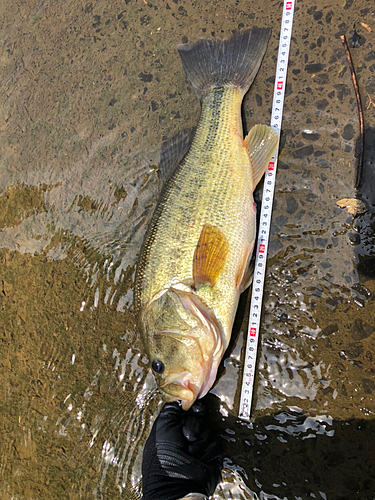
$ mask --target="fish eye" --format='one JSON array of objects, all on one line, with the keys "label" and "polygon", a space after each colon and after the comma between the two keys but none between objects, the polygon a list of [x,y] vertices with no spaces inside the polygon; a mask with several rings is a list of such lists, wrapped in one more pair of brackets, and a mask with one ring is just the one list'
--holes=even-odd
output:
[{"label": "fish eye", "polygon": [[163,362],[157,359],[154,359],[151,364],[152,368],[152,370],[156,373],[160,374],[163,373],[165,367]]}]

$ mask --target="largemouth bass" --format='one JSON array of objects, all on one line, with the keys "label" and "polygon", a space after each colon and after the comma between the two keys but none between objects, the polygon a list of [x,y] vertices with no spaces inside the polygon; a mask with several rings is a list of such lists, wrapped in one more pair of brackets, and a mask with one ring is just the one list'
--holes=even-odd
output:
[{"label": "largemouth bass", "polygon": [[201,39],[195,43],[179,46],[178,50],[186,76],[202,105],[201,116],[190,150],[171,175],[163,189],[145,238],[137,267],[135,287],[135,309],[138,323],[157,383],[166,400],[181,400],[183,409],[188,409],[196,399],[204,396],[214,383],[220,361],[229,343],[240,294],[250,283],[249,264],[253,250],[256,230],[256,209],[252,194],[265,171],[277,144],[277,135],[271,128],[264,125],[255,125],[244,139],[241,115],[242,100],[252,83],[263,59],[270,34],[270,29],[255,28],[237,33],[225,40]]}]

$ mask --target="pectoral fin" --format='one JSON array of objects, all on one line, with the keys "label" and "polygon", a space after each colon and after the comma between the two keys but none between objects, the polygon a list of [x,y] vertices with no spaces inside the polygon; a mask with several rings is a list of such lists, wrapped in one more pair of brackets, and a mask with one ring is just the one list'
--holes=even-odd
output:
[{"label": "pectoral fin", "polygon": [[255,188],[265,172],[274,152],[278,142],[278,135],[272,128],[265,125],[255,125],[246,137],[244,141],[244,145],[247,149],[252,167],[253,171],[253,187]]},{"label": "pectoral fin", "polygon": [[193,263],[193,277],[195,290],[201,286],[206,285],[214,286],[225,264],[229,249],[229,245],[226,237],[220,229],[209,224],[205,224],[202,229],[194,254]]}]

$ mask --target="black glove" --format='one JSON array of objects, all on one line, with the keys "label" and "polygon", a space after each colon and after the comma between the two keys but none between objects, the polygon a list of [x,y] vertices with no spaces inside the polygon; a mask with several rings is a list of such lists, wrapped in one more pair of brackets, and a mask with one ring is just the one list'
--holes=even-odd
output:
[{"label": "black glove", "polygon": [[205,423],[203,403],[199,402],[195,403],[189,411],[185,412],[177,402],[165,404],[160,414],[156,420],[144,448],[142,463],[142,478],[143,500],[177,500],[192,492],[204,494],[208,496],[212,495],[221,477],[223,454],[223,448],[221,440],[218,436],[212,436]]}]

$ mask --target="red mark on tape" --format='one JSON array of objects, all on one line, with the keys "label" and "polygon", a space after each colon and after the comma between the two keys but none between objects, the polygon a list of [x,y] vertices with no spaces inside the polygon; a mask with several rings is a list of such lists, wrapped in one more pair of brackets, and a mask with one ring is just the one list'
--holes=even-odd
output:
[{"label": "red mark on tape", "polygon": [[256,335],[256,328],[251,328],[250,331],[250,336],[255,337]]},{"label": "red mark on tape", "polygon": [[282,81],[278,81],[277,84],[277,89],[280,90],[283,88],[283,83]]},{"label": "red mark on tape", "polygon": [[268,169],[268,170],[273,171],[275,167],[275,163],[273,162],[269,162]]},{"label": "red mark on tape", "polygon": [[260,246],[259,244],[259,253],[264,253],[265,251],[265,245],[261,244]]},{"label": "red mark on tape", "polygon": [[286,2],[286,10],[291,10],[292,8],[292,2]]}]

